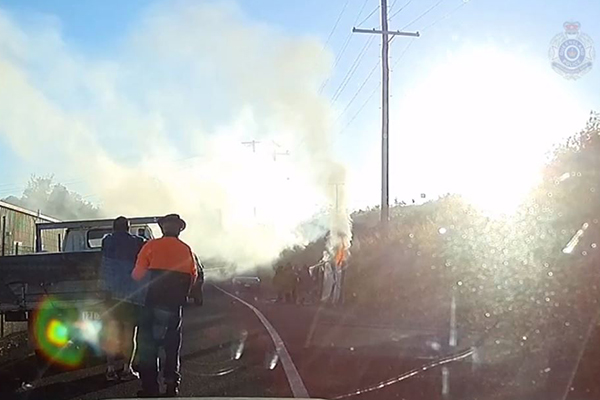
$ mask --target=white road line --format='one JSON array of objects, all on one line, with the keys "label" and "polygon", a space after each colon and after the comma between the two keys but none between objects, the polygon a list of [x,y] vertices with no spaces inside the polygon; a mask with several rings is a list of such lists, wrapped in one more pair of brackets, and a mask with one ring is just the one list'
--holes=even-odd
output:
[{"label": "white road line", "polygon": [[245,305],[253,311],[262,323],[268,332],[275,346],[278,355],[281,361],[288,381],[294,397],[299,398],[308,398],[309,396],[308,392],[299,374],[283,341],[273,326],[261,312],[252,305],[242,299],[215,285],[214,285],[217,289]]}]

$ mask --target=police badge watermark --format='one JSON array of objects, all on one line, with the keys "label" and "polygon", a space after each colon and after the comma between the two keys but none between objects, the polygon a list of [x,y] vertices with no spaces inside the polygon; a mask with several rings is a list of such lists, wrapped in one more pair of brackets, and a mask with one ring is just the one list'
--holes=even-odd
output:
[{"label": "police badge watermark", "polygon": [[549,54],[552,68],[558,73],[567,79],[575,80],[581,77],[587,73],[592,69],[595,52],[592,39],[586,34],[580,31],[580,22],[564,22],[564,32],[556,35],[552,40],[550,45]]}]

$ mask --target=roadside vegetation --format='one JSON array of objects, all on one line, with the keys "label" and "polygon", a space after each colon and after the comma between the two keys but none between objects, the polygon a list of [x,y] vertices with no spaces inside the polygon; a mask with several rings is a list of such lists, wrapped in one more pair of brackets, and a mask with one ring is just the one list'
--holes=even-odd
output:
[{"label": "roadside vegetation", "polygon": [[[544,169],[541,181],[513,214],[501,216],[486,215],[457,195],[449,195],[418,205],[396,205],[392,207],[389,231],[385,236],[378,227],[379,209],[360,211],[353,213],[353,239],[344,290],[346,307],[394,314],[399,322],[410,316],[434,314],[447,317],[449,300],[453,294],[457,300],[459,328],[464,332],[482,332],[493,327],[503,339],[534,352],[542,351],[551,352],[548,358],[560,358],[556,351],[569,353],[570,349],[564,338],[583,340],[591,319],[597,313],[600,257],[600,114],[592,113],[584,129],[553,150]],[[324,248],[323,239],[308,245],[284,251],[278,261],[312,265],[318,262]],[[547,332],[563,333],[561,350],[551,349],[555,339]],[[582,335],[572,335],[571,329],[577,329]]]}]

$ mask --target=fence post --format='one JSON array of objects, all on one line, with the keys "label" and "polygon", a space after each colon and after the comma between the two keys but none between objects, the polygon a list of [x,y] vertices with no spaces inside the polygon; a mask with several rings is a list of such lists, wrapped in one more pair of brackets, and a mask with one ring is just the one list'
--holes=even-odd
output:
[{"label": "fence post", "polygon": [[[454,352],[458,344],[458,334],[456,318],[456,290],[453,284],[451,295],[450,311],[449,322],[449,338],[448,343],[451,354]],[[442,395],[443,399],[450,399],[450,369],[446,366],[442,366]]]}]

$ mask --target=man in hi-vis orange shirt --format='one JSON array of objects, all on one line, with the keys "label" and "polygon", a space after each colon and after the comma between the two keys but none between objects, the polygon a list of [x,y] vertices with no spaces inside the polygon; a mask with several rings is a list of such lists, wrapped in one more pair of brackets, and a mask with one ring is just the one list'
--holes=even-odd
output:
[{"label": "man in hi-vis orange shirt", "polygon": [[159,395],[158,372],[157,364],[159,348],[164,347],[166,357],[163,370],[166,387],[166,396],[174,397],[178,395],[181,378],[180,371],[180,357],[182,314],[182,307],[185,303],[189,292],[197,277],[197,270],[193,252],[190,247],[179,239],[179,235],[187,226],[178,214],[170,214],[159,219],[158,223],[163,233],[163,237],[146,243],[138,255],[135,267],[131,274],[134,279],[140,280],[148,274],[150,281],[140,324],[139,340],[140,376],[142,383],[142,391],[138,397],[155,397]]}]

